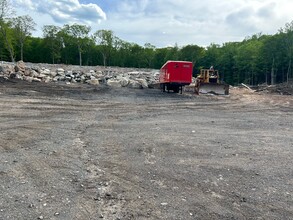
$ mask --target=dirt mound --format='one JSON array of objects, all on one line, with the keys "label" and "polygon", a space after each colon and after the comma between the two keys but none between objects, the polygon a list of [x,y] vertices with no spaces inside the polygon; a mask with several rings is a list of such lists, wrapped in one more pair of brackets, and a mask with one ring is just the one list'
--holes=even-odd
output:
[{"label": "dirt mound", "polygon": [[273,94],[288,95],[293,95],[293,81],[289,81],[289,82],[282,83],[274,85],[260,85],[257,87],[256,88],[256,92],[273,93]]}]

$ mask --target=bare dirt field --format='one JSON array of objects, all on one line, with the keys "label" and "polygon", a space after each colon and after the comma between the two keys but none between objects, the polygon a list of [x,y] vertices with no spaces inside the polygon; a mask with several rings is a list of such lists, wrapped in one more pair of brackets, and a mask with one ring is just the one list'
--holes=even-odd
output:
[{"label": "bare dirt field", "polygon": [[221,96],[163,93],[155,89],[147,89],[137,90],[124,88],[116,89],[105,86],[47,84],[1,80],[0,88],[0,219],[111,219],[269,219],[293,219],[293,96],[250,93],[240,89],[233,89],[230,96]]}]

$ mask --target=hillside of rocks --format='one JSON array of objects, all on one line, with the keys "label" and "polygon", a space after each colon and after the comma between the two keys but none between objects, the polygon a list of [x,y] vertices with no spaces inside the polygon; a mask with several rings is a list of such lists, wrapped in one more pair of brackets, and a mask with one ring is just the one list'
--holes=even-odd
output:
[{"label": "hillside of rocks", "polygon": [[159,71],[151,69],[122,68],[114,67],[92,66],[82,66],[58,64],[59,65],[49,64],[39,64],[27,63],[20,61],[14,64],[7,62],[0,62],[0,78],[9,79],[18,79],[30,82],[42,82],[46,83],[55,82],[63,82],[67,84],[74,83],[84,83],[93,85],[104,84],[114,87],[125,87],[142,89],[140,88],[147,88],[158,82]]}]

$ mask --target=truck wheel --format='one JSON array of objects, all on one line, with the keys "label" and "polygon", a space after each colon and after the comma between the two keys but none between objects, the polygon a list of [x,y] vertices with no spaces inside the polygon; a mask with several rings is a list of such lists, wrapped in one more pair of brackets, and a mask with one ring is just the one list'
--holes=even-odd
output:
[{"label": "truck wheel", "polygon": [[174,93],[179,93],[179,86],[175,86],[177,87],[173,87],[175,88],[173,89]]},{"label": "truck wheel", "polygon": [[160,90],[161,88],[162,92],[165,92],[165,84],[163,83],[160,84]]}]

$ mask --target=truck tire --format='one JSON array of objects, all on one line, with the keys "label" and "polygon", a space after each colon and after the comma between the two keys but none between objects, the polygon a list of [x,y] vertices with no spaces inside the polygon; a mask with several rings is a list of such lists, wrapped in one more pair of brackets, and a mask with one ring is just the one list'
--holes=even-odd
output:
[{"label": "truck tire", "polygon": [[173,90],[175,94],[176,93],[179,93],[179,86],[174,86]]}]

